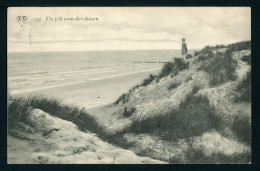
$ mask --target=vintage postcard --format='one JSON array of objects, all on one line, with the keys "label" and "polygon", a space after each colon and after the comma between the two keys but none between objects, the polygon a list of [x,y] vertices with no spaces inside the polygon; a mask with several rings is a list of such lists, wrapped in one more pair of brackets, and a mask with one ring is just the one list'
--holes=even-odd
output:
[{"label": "vintage postcard", "polygon": [[8,38],[7,42],[8,52],[7,61],[8,97],[7,160],[9,164],[209,164],[232,164],[251,164],[251,7],[10,7],[8,11]]}]

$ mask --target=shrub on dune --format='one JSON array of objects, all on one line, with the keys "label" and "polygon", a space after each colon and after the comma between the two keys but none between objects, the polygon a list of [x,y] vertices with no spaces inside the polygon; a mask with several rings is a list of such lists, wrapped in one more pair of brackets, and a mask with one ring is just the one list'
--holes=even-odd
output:
[{"label": "shrub on dune", "polygon": [[164,65],[159,75],[160,79],[161,78],[168,75],[172,72],[175,67],[174,63],[170,62],[169,62],[165,64]]},{"label": "shrub on dune", "polygon": [[210,85],[214,86],[228,81],[230,80],[233,81],[237,78],[235,70],[236,70],[237,62],[237,61],[232,58],[232,51],[228,50],[222,55],[222,53],[217,53],[216,56],[210,59],[209,59],[208,63],[207,63],[200,68],[207,72],[210,76]]},{"label": "shrub on dune", "polygon": [[123,93],[114,103],[115,104],[119,104],[121,101],[123,104],[126,103],[129,99],[129,94],[127,94]]},{"label": "shrub on dune", "polygon": [[139,86],[145,86],[151,83],[157,76],[150,74],[148,78],[144,79],[141,85]]},{"label": "shrub on dune", "polygon": [[164,65],[159,75],[158,74],[158,78],[161,78],[169,75],[170,74],[174,74],[174,75],[178,74],[178,72],[185,69],[189,69],[189,63],[187,63],[181,58],[174,58],[174,62],[169,62]]}]

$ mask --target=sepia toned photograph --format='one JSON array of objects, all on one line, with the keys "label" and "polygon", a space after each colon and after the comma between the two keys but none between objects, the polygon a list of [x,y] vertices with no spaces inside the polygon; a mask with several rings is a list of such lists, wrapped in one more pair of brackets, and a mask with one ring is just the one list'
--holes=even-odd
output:
[{"label": "sepia toned photograph", "polygon": [[7,19],[7,164],[251,164],[251,7],[246,7],[9,7]]}]

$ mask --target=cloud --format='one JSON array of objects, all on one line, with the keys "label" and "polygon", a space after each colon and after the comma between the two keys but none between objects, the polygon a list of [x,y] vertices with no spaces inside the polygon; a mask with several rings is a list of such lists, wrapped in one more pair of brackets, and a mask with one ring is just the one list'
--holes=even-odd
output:
[{"label": "cloud", "polygon": [[[34,8],[30,7],[24,8],[8,8],[8,51],[24,51],[47,50],[57,51],[65,48],[68,50],[84,50],[135,49],[142,49],[146,48],[151,49],[156,48],[161,49],[176,48],[180,48],[180,41],[182,37],[186,38],[189,48],[201,48],[206,45],[224,44],[251,39],[251,11],[249,7],[154,7],[111,7],[107,8],[103,7],[72,8],[68,7],[64,8]],[[98,21],[61,21],[51,22],[45,20],[48,16],[55,18],[61,17],[65,18],[80,17],[89,17],[98,18]],[[23,15],[28,17],[27,23],[21,28],[15,19],[19,15]],[[36,22],[34,18],[41,18],[41,22]]]}]

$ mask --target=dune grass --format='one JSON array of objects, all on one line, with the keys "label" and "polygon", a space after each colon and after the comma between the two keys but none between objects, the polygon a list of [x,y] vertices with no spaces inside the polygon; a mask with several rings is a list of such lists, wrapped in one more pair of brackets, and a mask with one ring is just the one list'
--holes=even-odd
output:
[{"label": "dune grass", "polygon": [[33,132],[33,125],[31,125],[27,118],[30,113],[31,109],[40,109],[48,113],[52,116],[56,116],[57,117],[71,122],[75,124],[78,128],[80,130],[84,132],[93,132],[104,141],[105,141],[114,145],[119,146],[126,148],[133,146],[133,143],[128,143],[124,138],[122,133],[111,134],[107,133],[106,128],[98,123],[95,118],[87,113],[84,108],[81,108],[74,106],[61,103],[61,101],[53,98],[52,99],[41,97],[36,96],[28,98],[18,98],[9,96],[8,99],[9,102],[8,107],[8,134],[13,136],[17,138],[25,138],[16,133],[19,132],[29,131]]},{"label": "dune grass", "polygon": [[209,53],[213,53],[211,52],[216,49],[216,47],[210,46],[205,46],[203,49],[195,51],[194,55],[196,56],[200,54],[204,55]]},{"label": "dune grass", "polygon": [[181,58],[174,58],[174,62],[171,62],[165,63],[161,71],[158,75],[154,75],[150,74],[148,78],[144,79],[141,84],[136,85],[136,86],[129,90],[129,92],[127,93],[122,94],[114,103],[116,105],[120,104],[120,103],[124,104],[129,101],[129,96],[130,92],[136,88],[140,87],[141,86],[145,86],[149,85],[152,81],[156,80],[158,81],[162,78],[171,74],[176,75],[181,71],[185,69],[189,69],[189,63],[187,63]]},{"label": "dune grass", "polygon": [[179,71],[181,71],[185,69],[189,69],[189,63],[187,63],[183,60],[185,59],[179,58],[174,58],[174,62],[169,62],[164,65],[161,71],[158,76],[158,79],[160,79],[171,74],[177,75]]},{"label": "dune grass", "polygon": [[127,93],[128,94],[124,93],[113,103],[115,104],[119,104],[120,102],[124,104],[124,103],[128,102],[129,98],[129,94]]},{"label": "dune grass", "polygon": [[[213,52],[209,51],[208,53],[201,54],[197,59],[197,61],[203,61],[203,62],[208,60],[209,59],[213,58],[215,56]],[[219,51],[218,53],[220,53]]]},{"label": "dune grass", "polygon": [[249,55],[242,56],[244,57],[241,59],[242,61],[247,62],[248,65],[251,65],[251,54]]},{"label": "dune grass", "polygon": [[251,50],[251,41],[243,41],[241,42],[230,44],[227,46],[232,52],[236,51],[247,50]]},{"label": "dune grass", "polygon": [[186,100],[180,104],[179,108],[170,110],[169,112],[163,115],[158,115],[141,120],[134,120],[132,124],[128,127],[124,129],[125,133],[131,132],[132,133],[151,133],[156,135],[160,137],[165,140],[175,140],[181,138],[187,138],[187,137],[199,135],[204,132],[211,129],[220,129],[221,121],[221,117],[216,112],[214,108],[210,106],[208,99],[204,96],[195,96],[200,87],[195,86],[192,92],[186,96]]},{"label": "dune grass", "polygon": [[[228,156],[224,154],[220,153],[215,153],[211,155],[213,156],[207,156],[203,153],[202,149],[196,149],[189,147],[185,154],[186,162],[186,163],[191,164],[241,164],[246,164],[251,162],[251,156],[250,152],[246,151],[243,152],[238,154],[236,153],[232,155]],[[168,161],[171,163],[183,163],[183,161],[176,160],[175,158],[172,158]]]},{"label": "dune grass", "polygon": [[124,115],[124,117],[128,117],[132,116],[132,115],[136,110],[136,108],[134,107],[124,107],[123,117]]},{"label": "dune grass", "polygon": [[150,74],[148,78],[144,79],[142,83],[141,82],[140,86],[145,86],[150,84],[153,80],[157,78],[157,76],[155,75]]},{"label": "dune grass", "polygon": [[240,113],[234,117],[232,127],[231,125],[231,130],[235,133],[239,140],[249,145],[251,144],[251,117],[245,115]]},{"label": "dune grass", "polygon": [[236,90],[239,94],[234,98],[235,102],[239,103],[240,102],[246,102],[251,103],[251,71],[249,71],[244,79],[240,82],[236,88]]},{"label": "dune grass", "polygon": [[171,90],[176,88],[182,83],[171,83],[169,87],[168,86],[168,90]]},{"label": "dune grass", "polygon": [[237,65],[237,61],[232,58],[232,51],[228,49],[222,56],[222,53],[218,53],[213,57],[210,59],[209,59],[207,63],[202,65],[200,69],[202,69],[210,75],[210,82],[209,82],[211,86],[216,86],[216,85],[224,83],[231,80],[232,81],[236,80],[237,78],[237,76],[235,70]]},{"label": "dune grass", "polygon": [[195,56],[199,55],[200,54],[206,54],[212,52],[213,50],[217,50],[223,48],[227,48],[231,51],[233,52],[236,51],[246,50],[251,49],[251,41],[243,41],[241,42],[235,43],[227,45],[223,45],[209,46],[205,46],[203,49],[195,51]]},{"label": "dune grass", "polygon": [[31,109],[40,109],[50,114],[50,115],[58,117],[65,120],[70,121],[77,125],[80,130],[85,131],[89,131],[94,132],[99,134],[103,134],[103,132],[104,128],[97,123],[95,118],[94,117],[87,114],[85,110],[74,106],[62,104],[60,100],[54,99],[48,99],[48,98],[33,96],[35,97],[23,98],[14,98],[10,97],[9,99],[10,103],[8,106],[8,129],[10,130],[14,128],[16,123],[19,122],[24,122],[29,125],[31,124],[27,122],[27,116],[28,116]]}]

